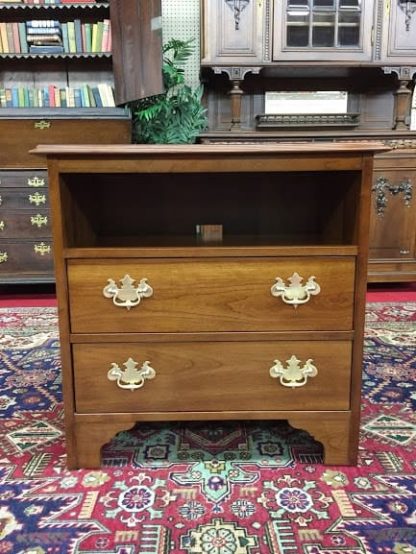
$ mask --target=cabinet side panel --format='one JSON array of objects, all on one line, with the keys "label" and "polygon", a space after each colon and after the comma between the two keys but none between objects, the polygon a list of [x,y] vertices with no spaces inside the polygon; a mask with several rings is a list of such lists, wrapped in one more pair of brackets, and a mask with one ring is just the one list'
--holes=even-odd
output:
[{"label": "cabinet side panel", "polygon": [[119,105],[148,96],[160,94],[164,91],[161,71],[162,65],[161,7],[161,0],[111,0],[110,5],[110,10],[112,33],[112,47],[115,88],[115,101]]}]

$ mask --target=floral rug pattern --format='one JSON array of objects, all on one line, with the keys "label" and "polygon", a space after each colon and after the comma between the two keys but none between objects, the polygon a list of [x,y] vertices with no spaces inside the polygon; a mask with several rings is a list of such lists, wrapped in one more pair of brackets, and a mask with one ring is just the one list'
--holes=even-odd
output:
[{"label": "floral rug pattern", "polygon": [[65,453],[56,308],[0,308],[0,554],[394,554],[416,554],[416,303],[399,303],[368,303],[367,310],[362,417],[359,462],[357,467],[323,466],[320,448],[306,433],[293,429],[284,422],[255,422],[143,424],[119,434],[103,449],[102,469],[69,471],[65,467]]}]

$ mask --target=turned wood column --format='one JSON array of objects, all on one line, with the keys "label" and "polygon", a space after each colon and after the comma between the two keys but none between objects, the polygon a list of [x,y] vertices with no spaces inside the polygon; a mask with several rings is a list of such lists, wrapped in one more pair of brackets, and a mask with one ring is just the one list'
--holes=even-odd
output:
[{"label": "turned wood column", "polygon": [[225,73],[228,77],[232,84],[232,87],[228,94],[229,94],[231,101],[231,118],[230,131],[237,131],[241,130],[241,119],[242,97],[244,93],[241,85],[247,73],[259,74],[261,67],[212,67],[215,74]]},{"label": "turned wood column", "polygon": [[384,67],[382,68],[385,74],[389,74],[393,73],[397,76],[399,85],[394,94],[395,99],[394,108],[394,115],[393,130],[409,130],[409,119],[411,106],[413,77],[416,73],[416,67],[402,66],[399,67]]}]

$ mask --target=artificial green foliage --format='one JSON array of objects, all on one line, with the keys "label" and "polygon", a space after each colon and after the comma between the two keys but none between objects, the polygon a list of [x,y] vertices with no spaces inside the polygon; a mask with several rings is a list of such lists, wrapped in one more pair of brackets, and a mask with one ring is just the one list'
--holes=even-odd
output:
[{"label": "artificial green foliage", "polygon": [[163,46],[163,64],[162,69],[165,92],[160,95],[150,97],[140,100],[132,107],[133,125],[133,141],[137,143],[168,144],[194,143],[198,134],[207,127],[207,111],[202,102],[203,86],[193,89],[185,83],[184,66],[193,52],[192,40],[186,41],[172,39]]}]

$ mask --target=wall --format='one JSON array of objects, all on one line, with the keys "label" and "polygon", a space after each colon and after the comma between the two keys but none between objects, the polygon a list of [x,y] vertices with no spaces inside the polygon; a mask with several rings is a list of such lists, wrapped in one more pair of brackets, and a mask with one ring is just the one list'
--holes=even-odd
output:
[{"label": "wall", "polygon": [[183,40],[188,40],[194,37],[195,51],[185,70],[186,81],[190,86],[195,87],[199,85],[200,57],[200,5],[199,0],[162,0],[163,36],[163,42],[165,43],[172,38]]}]

